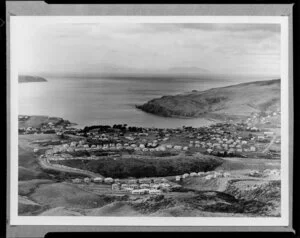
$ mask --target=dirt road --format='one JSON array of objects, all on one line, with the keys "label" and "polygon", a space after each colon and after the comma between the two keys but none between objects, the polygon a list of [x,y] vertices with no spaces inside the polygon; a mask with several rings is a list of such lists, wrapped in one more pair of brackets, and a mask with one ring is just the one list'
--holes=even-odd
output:
[{"label": "dirt road", "polygon": [[268,146],[263,150],[263,153],[267,153],[267,152],[271,146],[272,146],[275,141],[277,136],[275,135],[274,135]]},{"label": "dirt road", "polygon": [[57,164],[53,164],[48,161],[47,158],[40,156],[38,159],[40,166],[44,169],[49,170],[53,170],[55,171],[69,173],[83,175],[94,178],[97,177],[103,178],[105,177],[99,174],[88,171],[65,166],[63,167]]}]

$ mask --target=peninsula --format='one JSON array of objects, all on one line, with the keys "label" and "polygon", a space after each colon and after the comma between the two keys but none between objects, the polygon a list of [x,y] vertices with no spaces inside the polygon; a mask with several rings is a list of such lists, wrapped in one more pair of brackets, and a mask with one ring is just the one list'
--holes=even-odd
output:
[{"label": "peninsula", "polygon": [[46,82],[48,81],[44,78],[37,76],[21,75],[19,75],[18,80],[19,83],[23,83],[36,82]]},{"label": "peninsula", "polygon": [[252,113],[257,113],[269,111],[280,106],[280,79],[274,80],[258,81],[217,88],[213,88],[205,91],[198,91],[194,90],[188,93],[170,96],[163,96],[160,98],[153,99],[142,105],[136,105],[137,108],[149,113],[151,113],[159,116],[170,117],[191,118],[202,117],[217,118],[222,119],[226,118],[235,119],[235,118],[240,119],[248,116]]}]

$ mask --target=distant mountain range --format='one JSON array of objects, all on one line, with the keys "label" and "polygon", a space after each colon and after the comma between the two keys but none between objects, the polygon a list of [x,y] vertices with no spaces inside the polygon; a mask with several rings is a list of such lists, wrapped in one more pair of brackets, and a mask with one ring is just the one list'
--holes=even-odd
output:
[{"label": "distant mountain range", "polygon": [[161,116],[168,117],[191,118],[202,117],[206,117],[219,119],[230,118],[234,119],[248,116],[253,112],[258,112],[276,109],[280,108],[280,79],[275,80],[259,81],[239,84],[231,86],[216,88],[204,91],[198,91],[194,90],[193,92],[171,96],[164,96],[160,98],[153,99],[142,105],[137,105],[136,107],[146,112]]},{"label": "distant mountain range", "polygon": [[19,83],[35,82],[46,82],[48,81],[44,78],[37,76],[21,75],[19,75],[18,79]]}]

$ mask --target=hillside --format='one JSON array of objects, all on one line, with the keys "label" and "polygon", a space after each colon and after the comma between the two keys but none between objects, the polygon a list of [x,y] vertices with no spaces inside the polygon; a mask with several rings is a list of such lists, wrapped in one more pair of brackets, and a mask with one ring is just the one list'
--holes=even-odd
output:
[{"label": "hillside", "polygon": [[36,115],[28,116],[23,115],[19,115],[19,121],[18,119],[19,128],[23,128],[32,127],[39,128],[46,124],[51,123],[52,123],[55,125],[67,126],[71,125],[75,125],[75,123],[72,123],[67,120],[62,119],[64,118],[56,117],[40,116]]},{"label": "hillside", "polygon": [[44,78],[36,76],[20,75],[19,75],[18,79],[19,83],[37,82],[46,82],[48,81]]},{"label": "hillside", "polygon": [[194,118],[199,117],[222,118],[226,117],[231,118],[238,118],[248,116],[253,112],[258,112],[276,109],[280,107],[280,79],[275,80],[259,81],[218,88],[214,88],[204,91],[195,91],[188,93],[171,96],[164,96],[160,98],[153,99],[142,105],[137,105],[136,107],[146,112],[166,117]]}]

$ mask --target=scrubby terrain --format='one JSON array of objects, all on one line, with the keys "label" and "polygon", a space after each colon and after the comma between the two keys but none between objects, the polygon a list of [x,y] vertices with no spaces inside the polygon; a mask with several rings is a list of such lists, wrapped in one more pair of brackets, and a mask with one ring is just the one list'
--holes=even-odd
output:
[{"label": "scrubby terrain", "polygon": [[184,155],[180,156],[176,156],[164,158],[151,158],[147,159],[141,158],[118,158],[114,160],[110,158],[105,158],[91,161],[79,160],[72,160],[58,161],[56,162],[65,165],[69,167],[74,167],[90,171],[101,174],[107,177],[115,177],[119,178],[134,177],[138,178],[141,177],[155,177],[174,176],[178,174],[182,174],[191,171],[208,171],[212,170],[218,166],[223,162],[222,159],[212,156],[207,155],[197,156],[187,156]]},{"label": "scrubby terrain", "polygon": [[190,93],[183,94],[172,96],[164,96],[160,98],[150,100],[150,101],[142,105],[137,105],[138,108],[146,112],[155,114],[160,116],[171,117],[182,117],[186,118],[197,117],[222,118],[231,118],[233,119],[247,116],[254,112],[258,112],[271,110],[280,106],[280,79],[275,80],[261,81],[240,84],[226,87],[216,88],[204,91],[194,91]]}]

